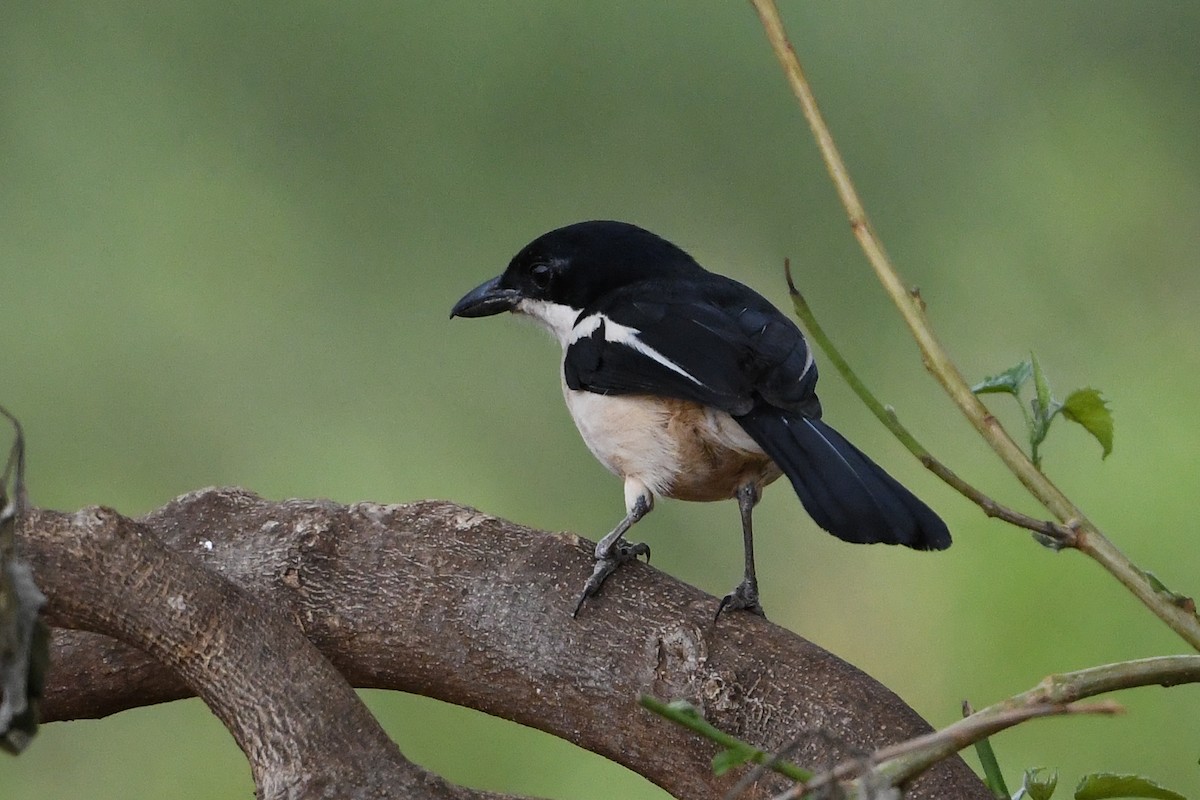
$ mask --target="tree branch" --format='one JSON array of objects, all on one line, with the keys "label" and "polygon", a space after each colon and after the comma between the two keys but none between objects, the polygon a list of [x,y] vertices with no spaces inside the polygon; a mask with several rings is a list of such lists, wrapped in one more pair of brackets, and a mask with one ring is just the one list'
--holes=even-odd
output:
[{"label": "tree branch", "polygon": [[35,510],[25,522],[20,542],[49,598],[45,616],[53,624],[84,628],[115,637],[145,651],[171,670],[221,718],[249,760],[260,798],[344,797],[349,798],[444,798],[499,797],[454,787],[405,760],[351,688],[290,619],[199,563],[192,553],[166,548],[150,524],[125,518],[108,509],[92,508],[70,515]]},{"label": "tree branch", "polygon": [[[208,490],[190,494],[135,522],[97,508],[69,515],[39,510],[25,525],[21,543],[50,598],[52,624],[90,630],[134,644],[172,668],[159,667],[136,651],[90,634],[55,632],[56,662],[65,665],[46,689],[47,719],[90,717],[198,691],[240,739],[253,741],[242,718],[269,700],[230,686],[230,676],[258,670],[256,687],[324,686],[334,678],[308,679],[305,635],[354,686],[399,689],[465,705],[552,733],[629,767],[681,798],[711,798],[735,783],[738,771],[718,778],[710,772],[714,746],[636,706],[639,693],[690,700],[717,727],[770,751],[811,732],[794,759],[817,768],[927,732],[929,727],[885,687],[814,645],[753,615],[728,615],[713,623],[714,598],[641,564],[622,569],[577,620],[569,616],[578,583],[590,570],[591,546],[573,535],[542,533],[441,501],[394,506],[292,500],[274,504],[240,490]],[[222,678],[212,677],[213,647],[225,647],[236,635],[267,636],[261,625],[223,615],[246,613],[245,601],[275,619],[286,617],[304,631],[283,650],[259,646],[254,668],[220,661]],[[939,765],[912,784],[911,798],[988,798],[987,790],[957,757]],[[330,722],[323,721],[288,748],[306,769],[329,758]],[[162,573],[133,568],[126,554],[133,544],[158,551]],[[393,753],[372,720],[355,717],[365,749]],[[201,632],[200,641],[137,633],[163,628],[163,617]],[[335,689],[331,699],[311,698],[322,719],[358,702]],[[201,573],[215,597],[183,594],[179,584],[182,573]],[[764,797],[787,786],[770,777],[747,797]],[[284,678],[260,671],[283,655]],[[279,698],[289,714],[304,712],[293,699]]]}]

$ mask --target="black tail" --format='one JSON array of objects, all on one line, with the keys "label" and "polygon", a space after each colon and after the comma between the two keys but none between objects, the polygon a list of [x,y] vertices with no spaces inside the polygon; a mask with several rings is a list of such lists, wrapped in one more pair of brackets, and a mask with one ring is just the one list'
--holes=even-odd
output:
[{"label": "black tail", "polygon": [[949,547],[951,539],[947,526],[931,509],[832,428],[820,420],[765,407],[736,418],[738,422],[787,475],[806,510],[818,525],[847,542],[900,544],[920,550],[940,550]]}]

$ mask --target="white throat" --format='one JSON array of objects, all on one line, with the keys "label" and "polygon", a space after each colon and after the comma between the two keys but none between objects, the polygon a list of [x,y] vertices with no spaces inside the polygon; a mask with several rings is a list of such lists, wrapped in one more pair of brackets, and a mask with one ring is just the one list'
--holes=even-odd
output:
[{"label": "white throat", "polygon": [[580,339],[592,335],[603,324],[605,341],[621,344],[664,366],[698,385],[703,384],[681,366],[641,340],[637,329],[617,323],[598,311],[579,320],[580,310],[563,304],[558,304],[543,300],[522,299],[515,308],[517,312],[526,315],[548,330],[557,338],[564,350]]},{"label": "white throat", "polygon": [[554,335],[564,349],[574,340],[573,332],[580,310],[563,304],[554,303],[544,300],[522,299],[517,304],[514,310],[520,314],[527,316]]}]

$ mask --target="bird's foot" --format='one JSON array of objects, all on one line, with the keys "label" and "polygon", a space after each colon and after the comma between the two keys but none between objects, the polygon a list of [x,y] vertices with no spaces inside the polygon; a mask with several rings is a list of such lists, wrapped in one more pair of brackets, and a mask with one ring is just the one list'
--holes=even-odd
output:
[{"label": "bird's foot", "polygon": [[619,538],[606,553],[597,553],[593,572],[586,582],[582,592],[572,613],[573,618],[577,615],[586,599],[596,594],[605,580],[622,564],[635,560],[640,556],[645,556],[648,563],[650,556],[650,547],[644,543],[631,543]]},{"label": "bird's foot", "polygon": [[735,589],[723,597],[718,607],[714,620],[718,619],[725,610],[744,610],[765,618],[765,614],[759,600],[758,590],[756,582],[744,579]]}]

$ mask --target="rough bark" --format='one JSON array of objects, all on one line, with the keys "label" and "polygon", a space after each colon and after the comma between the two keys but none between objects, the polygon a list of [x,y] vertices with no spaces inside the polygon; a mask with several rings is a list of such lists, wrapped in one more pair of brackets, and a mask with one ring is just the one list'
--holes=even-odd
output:
[{"label": "rough bark", "polygon": [[[68,515],[37,510],[24,525],[21,544],[50,600],[48,611],[55,632],[55,665],[43,704],[47,720],[99,717],[127,708],[199,694],[230,729],[252,763],[261,796],[350,796],[346,787],[365,787],[358,796],[448,797],[469,795],[405,761],[349,687],[395,688],[461,704],[550,732],[636,770],[678,798],[712,798],[727,790],[738,775],[712,776],[713,745],[640,709],[638,693],[692,700],[715,725],[770,751],[802,737],[793,761],[818,768],[930,730],[924,722],[886,687],[802,638],[749,614],[728,614],[713,623],[714,598],[640,563],[622,568],[574,620],[570,615],[581,579],[591,572],[591,544],[574,536],[536,531],[441,501],[389,506],[293,500],[272,503],[238,489],[193,492],[136,521],[99,508]],[[939,764],[909,787],[909,798],[986,798],[991,796],[964,763],[956,758]],[[769,777],[746,796],[764,798],[784,785]]]}]

